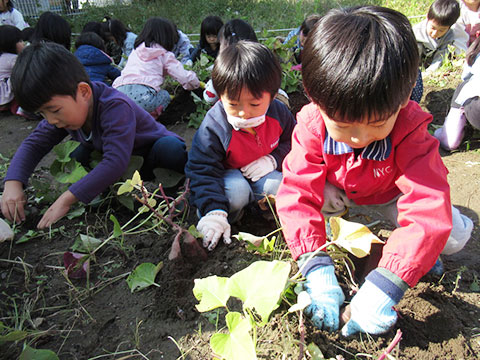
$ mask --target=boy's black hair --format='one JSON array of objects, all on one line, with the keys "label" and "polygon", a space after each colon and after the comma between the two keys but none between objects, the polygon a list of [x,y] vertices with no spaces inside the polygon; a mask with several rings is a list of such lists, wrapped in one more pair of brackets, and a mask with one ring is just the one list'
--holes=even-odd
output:
[{"label": "boy's black hair", "polygon": [[[154,44],[158,44],[168,51],[172,51],[172,50],[176,43],[175,36],[177,32],[174,28],[173,23],[169,20],[159,17],[153,17],[148,19],[139,35],[137,37],[134,44],[134,48],[137,48],[141,43],[145,42],[145,46],[149,47]],[[178,34],[177,37],[178,40]]]},{"label": "boy's black hair", "polygon": [[101,23],[96,21],[90,21],[85,24],[81,32],[83,33],[86,32],[93,32],[100,36],[104,42],[108,42],[108,38],[106,37],[105,30]]},{"label": "boy's black hair", "polygon": [[51,41],[64,46],[68,50],[70,50],[71,44],[71,28],[68,22],[64,18],[57,14],[52,12],[44,12],[39,18],[32,35],[32,42]]},{"label": "boy's black hair", "polygon": [[268,92],[273,100],[281,84],[282,71],[277,58],[267,47],[259,43],[250,41],[240,41],[225,48],[219,55],[215,61],[215,65],[212,74],[213,85],[219,96],[225,94],[232,99],[238,99],[243,88],[247,88],[250,93],[256,98],[260,98],[264,92]]},{"label": "boy's black hair", "polygon": [[95,47],[105,52],[105,45],[103,39],[97,34],[93,32],[82,32],[77,39],[75,43],[75,47],[77,50],[80,46],[85,45],[90,45]]},{"label": "boy's black hair", "polygon": [[460,15],[460,6],[457,0],[435,0],[430,7],[427,15],[427,19],[436,21],[440,26],[446,26],[451,27],[456,22]]},{"label": "boy's black hair", "polygon": [[309,35],[308,34],[310,31],[314,26],[321,18],[321,16],[317,14],[312,14],[308,16],[307,16],[300,26],[300,32],[302,32],[305,37]]},{"label": "boy's black hair", "polygon": [[307,38],[302,57],[302,73],[304,87],[311,100],[316,104],[331,118],[341,122],[355,122],[374,117],[371,122],[384,120],[396,112],[409,98],[418,75],[419,57],[416,41],[410,22],[403,14],[391,9],[375,6],[364,6],[329,11],[316,25]]},{"label": "boy's black hair", "polygon": [[4,25],[0,27],[0,53],[6,53],[17,54],[17,50],[16,46],[18,42],[22,41],[22,32],[17,27],[10,25]]},{"label": "boy's black hair", "polygon": [[119,46],[122,47],[127,36],[127,32],[131,31],[118,19],[112,19],[108,16],[105,16],[102,24],[104,29],[105,33],[111,34],[116,41]]},{"label": "boy's black hair", "polygon": [[208,16],[202,21],[201,26],[200,40],[199,43],[201,48],[206,48],[204,47],[210,46],[209,45],[206,40],[206,36],[209,35],[214,35],[218,36],[218,34],[220,30],[224,24],[222,20],[219,16]]},{"label": "boy's black hair", "polygon": [[469,66],[473,65],[477,56],[480,52],[480,37],[477,37],[473,43],[468,47],[466,54],[466,61]]},{"label": "boy's black hair", "polygon": [[218,38],[220,45],[220,50],[230,45],[242,40],[248,40],[258,42],[258,40],[253,27],[242,19],[233,19],[225,23],[219,31]]},{"label": "boy's black hair", "polygon": [[31,40],[31,38],[34,32],[34,28],[32,27],[27,27],[22,30],[21,29],[22,35],[22,40],[30,42]]},{"label": "boy's black hair", "polygon": [[75,100],[78,85],[81,81],[91,85],[90,79],[83,66],[73,54],[62,46],[58,44],[50,42],[39,42],[26,47],[19,55],[13,68],[11,76],[11,82],[15,98],[20,106],[27,111],[34,112],[53,98],[53,96],[62,95],[72,96]]}]

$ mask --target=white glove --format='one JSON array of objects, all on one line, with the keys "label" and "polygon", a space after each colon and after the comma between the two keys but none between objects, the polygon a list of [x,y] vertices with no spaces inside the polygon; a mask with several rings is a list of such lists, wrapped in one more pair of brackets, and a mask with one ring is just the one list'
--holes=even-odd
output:
[{"label": "white glove", "polygon": [[254,182],[258,181],[259,179],[268,174],[276,169],[277,165],[275,158],[271,155],[265,155],[245,166],[240,169],[244,176]]},{"label": "white glove", "polygon": [[210,251],[214,249],[217,245],[223,234],[223,240],[225,244],[231,244],[230,234],[231,236],[231,228],[228,222],[227,217],[227,213],[222,210],[214,210],[209,212],[204,216],[200,220],[197,225],[197,229],[203,236],[203,246],[207,248]]},{"label": "white glove", "polygon": [[2,219],[0,219],[0,243],[5,241],[7,240],[11,240],[14,238],[14,234],[12,230],[8,224]]}]

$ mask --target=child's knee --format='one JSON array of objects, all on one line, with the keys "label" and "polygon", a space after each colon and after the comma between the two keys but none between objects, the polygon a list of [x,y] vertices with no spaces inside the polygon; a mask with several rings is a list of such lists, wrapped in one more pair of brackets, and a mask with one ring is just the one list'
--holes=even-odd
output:
[{"label": "child's knee", "polygon": [[451,233],[443,250],[442,254],[446,255],[450,255],[455,253],[461,250],[465,245],[470,238],[473,227],[473,223],[471,219],[464,215],[459,212],[459,210],[452,206],[452,219],[453,227]]}]

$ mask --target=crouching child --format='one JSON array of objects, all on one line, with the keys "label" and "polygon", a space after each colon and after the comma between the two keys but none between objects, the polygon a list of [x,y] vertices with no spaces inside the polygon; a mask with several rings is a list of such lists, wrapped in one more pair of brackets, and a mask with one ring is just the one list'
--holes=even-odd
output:
[{"label": "crouching child", "polygon": [[281,69],[278,61],[271,51],[263,45],[250,41],[241,41],[230,45],[221,51],[216,60],[212,75],[213,85],[220,99],[209,111],[194,137],[185,171],[190,180],[193,204],[197,207],[200,220],[196,228],[203,234],[203,245],[210,250],[214,249],[221,238],[226,243],[230,243],[231,224],[238,220],[242,215],[244,207],[267,194],[275,195],[282,178],[282,161],[291,148],[291,136],[295,123],[294,117],[285,105],[274,98],[281,84]]},{"label": "crouching child", "polygon": [[433,267],[442,251],[449,253],[459,251],[470,237],[473,222],[452,207],[446,169],[438,152],[439,143],[426,129],[432,117],[409,98],[417,77],[419,57],[414,34],[407,18],[394,10],[372,6],[330,10],[310,33],[305,45],[302,60],[302,71],[304,87],[312,102],[303,108],[297,116],[298,123],[292,137],[292,149],[283,163],[283,179],[276,198],[277,209],[287,243],[306,280],[304,285],[312,300],[306,311],[318,328],[334,331],[339,329],[339,312],[345,298],[336,277],[332,260],[325,251],[311,257],[312,253],[326,243],[325,217],[342,214],[347,207],[371,206],[385,214],[397,226],[386,243],[377,267],[369,273],[358,291],[351,300],[351,317],[341,330],[345,336],[360,332],[379,334],[388,331],[396,322],[397,314],[392,307],[398,303],[408,288],[413,286]]},{"label": "crouching child", "polygon": [[72,156],[84,164],[92,151],[97,150],[103,154],[102,161],[84,177],[72,185],[51,205],[38,223],[38,228],[47,228],[66,214],[72,205],[78,201],[87,204],[110,185],[114,184],[126,170],[132,154],[144,156],[144,162],[141,172],[146,178],[153,176],[152,172],[154,168],[161,167],[183,172],[187,156],[186,147],[183,140],[160,124],[125,95],[100,82],[91,82],[81,63],[74,55],[63,47],[54,43],[39,43],[27,47],[18,58],[12,72],[11,80],[14,93],[19,105],[28,111],[40,113],[44,118],[27,138],[23,141],[12,160],[7,172],[1,204],[2,213],[8,220],[19,222],[25,220],[25,195],[23,189],[28,184],[28,179],[41,159],[57,144],[69,135],[81,144]]}]

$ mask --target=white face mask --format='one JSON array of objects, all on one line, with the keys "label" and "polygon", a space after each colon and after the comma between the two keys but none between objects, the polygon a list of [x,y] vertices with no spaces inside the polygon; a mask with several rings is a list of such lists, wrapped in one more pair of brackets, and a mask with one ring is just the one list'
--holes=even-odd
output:
[{"label": "white face mask", "polygon": [[252,128],[260,125],[265,122],[265,120],[266,114],[261,115],[253,118],[245,119],[238,117],[232,116],[227,113],[227,121],[231,124],[234,129],[238,131],[240,129],[248,128]]}]

